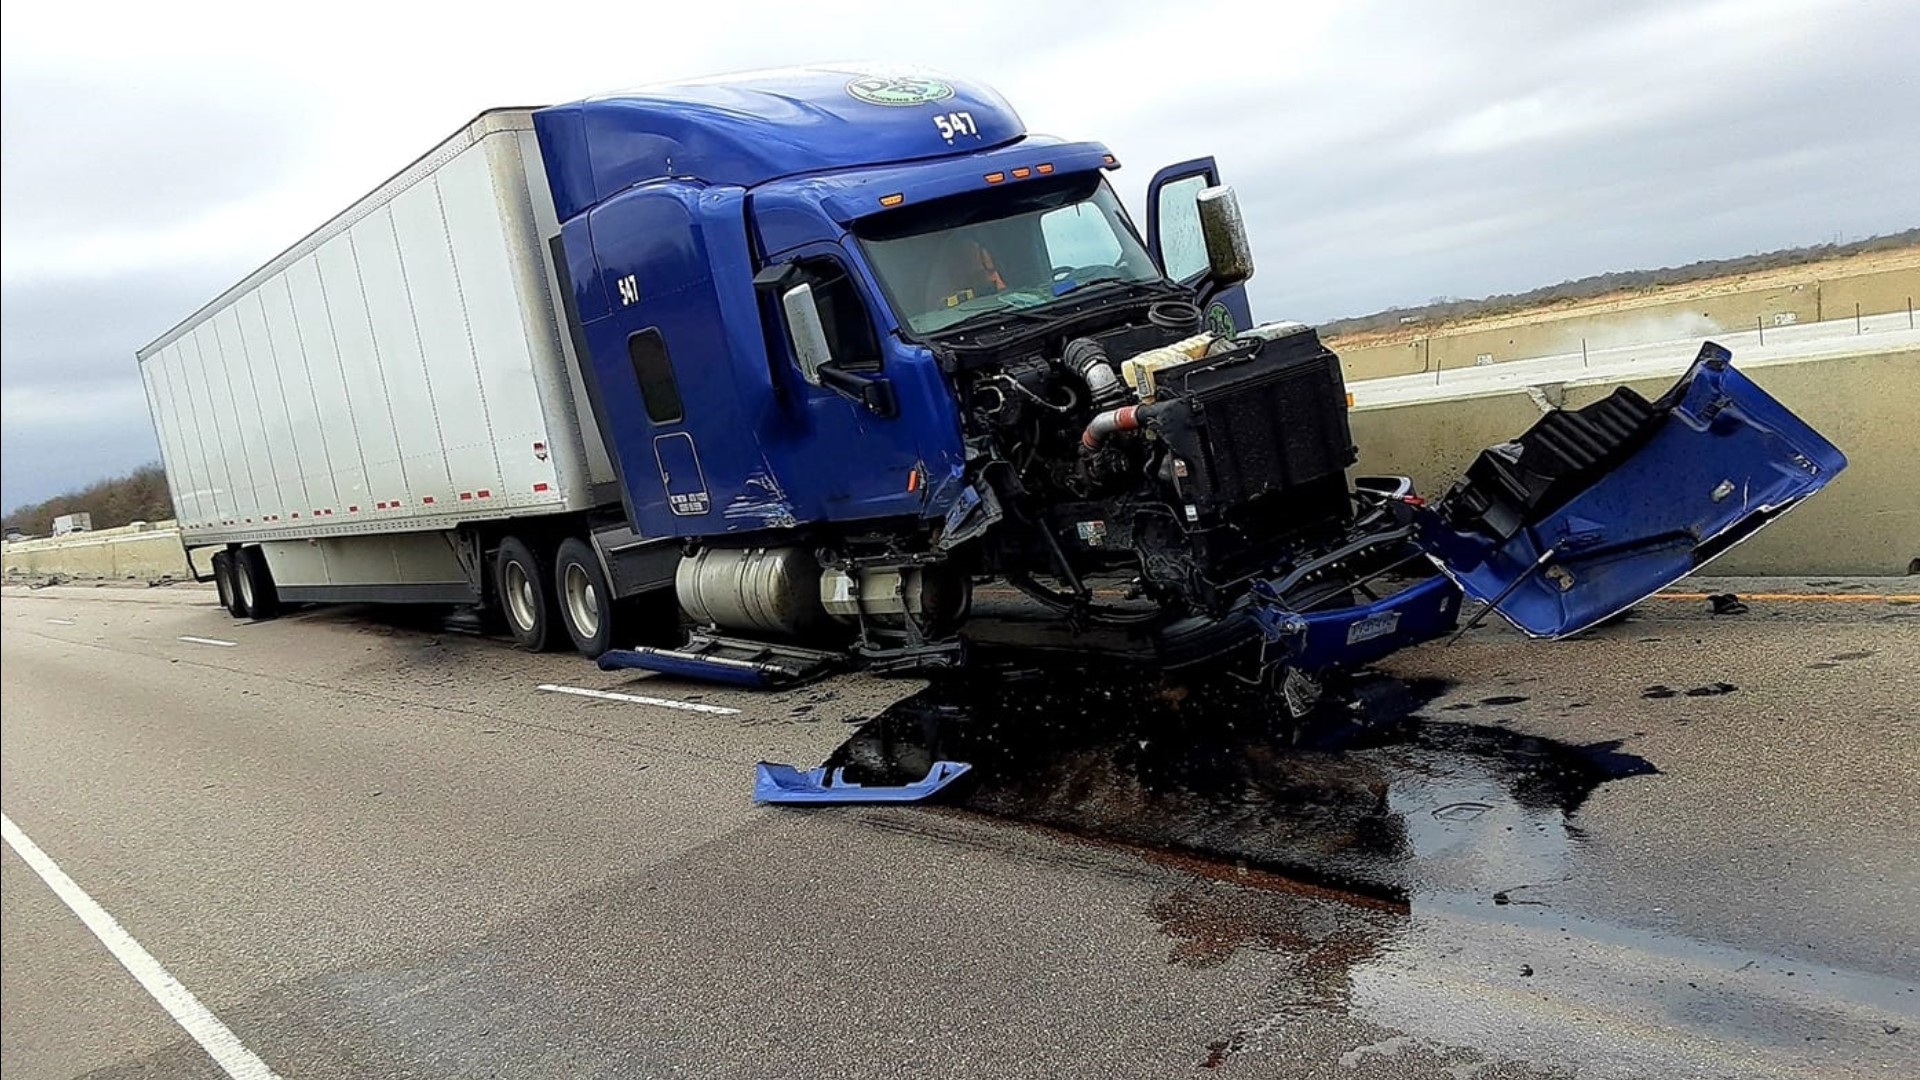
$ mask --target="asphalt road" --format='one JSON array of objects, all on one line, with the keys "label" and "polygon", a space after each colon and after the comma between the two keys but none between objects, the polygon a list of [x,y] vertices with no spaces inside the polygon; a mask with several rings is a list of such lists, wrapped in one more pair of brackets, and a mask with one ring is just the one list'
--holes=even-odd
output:
[{"label": "asphalt road", "polygon": [[[268,624],[233,624],[201,589],[8,588],[0,605],[0,767],[6,815],[264,1063],[284,1077],[984,1076],[1664,1077],[1910,1076],[1920,1055],[1920,605],[1868,599],[1753,600],[1746,615],[1712,616],[1704,599],[1649,600],[1634,619],[1578,641],[1536,645],[1493,626],[1400,656],[1371,686],[1372,724],[1316,725],[1291,746],[1209,734],[1206,690],[1009,667],[914,696],[920,684],[855,677],[779,695],[730,692],[620,675],[354,609],[312,610]],[[0,1069],[9,1078],[225,1075],[10,846],[0,857]],[[749,802],[755,761],[912,761],[944,739],[982,755],[978,787],[962,807],[793,810]],[[1740,583],[1742,591],[1872,596],[1912,582]],[[543,693],[542,683],[627,692],[707,710]]]}]

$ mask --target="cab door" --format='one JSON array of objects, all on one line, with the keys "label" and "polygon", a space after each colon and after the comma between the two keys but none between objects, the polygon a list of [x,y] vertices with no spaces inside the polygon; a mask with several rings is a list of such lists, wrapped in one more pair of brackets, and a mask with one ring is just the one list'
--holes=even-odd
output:
[{"label": "cab door", "polygon": [[[1147,240],[1150,254],[1166,278],[1190,286],[1198,284],[1208,271],[1209,261],[1196,198],[1203,190],[1221,183],[1214,158],[1205,157],[1162,168],[1151,180],[1147,194]],[[1234,333],[1254,326],[1244,285],[1236,285],[1213,296],[1202,315],[1207,328],[1218,333]]]},{"label": "cab door", "polygon": [[[955,413],[939,367],[924,350],[906,347],[894,335],[882,333],[881,307],[853,252],[833,241],[818,241],[792,250],[766,268],[758,282],[763,323],[776,329],[770,350],[771,377],[783,402],[780,421],[766,425],[762,433],[769,452],[796,463],[787,482],[787,496],[813,520],[846,521],[922,513],[931,476],[944,475],[961,455]],[[798,283],[809,286],[836,378],[813,381],[803,376],[781,306],[782,293]],[[854,391],[862,387],[874,393],[864,396]]]}]

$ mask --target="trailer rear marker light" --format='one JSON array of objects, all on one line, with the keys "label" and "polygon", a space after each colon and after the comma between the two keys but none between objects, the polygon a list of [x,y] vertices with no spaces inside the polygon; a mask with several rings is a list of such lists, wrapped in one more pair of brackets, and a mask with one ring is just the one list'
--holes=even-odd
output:
[{"label": "trailer rear marker light", "polygon": [[435,504],[435,496],[425,496],[423,499],[423,504]]},{"label": "trailer rear marker light", "polygon": [[896,193],[882,196],[878,200],[883,207],[893,207],[901,205],[904,201],[904,193]]},{"label": "trailer rear marker light", "polygon": [[733,708],[677,700],[551,684],[540,684],[535,688],[540,691],[662,707],[672,709],[716,715],[736,715],[741,711]]},{"label": "trailer rear marker light", "polygon": [[482,489],[477,492],[477,498],[487,498],[491,497],[491,493],[490,489]]},{"label": "trailer rear marker light", "polygon": [[[356,505],[350,505],[347,510],[351,513],[357,513],[360,508]],[[380,508],[384,508],[384,504],[380,504]]]},{"label": "trailer rear marker light", "polygon": [[465,501],[470,501],[473,497],[473,492],[461,492],[459,495],[459,499]]},{"label": "trailer rear marker light", "polygon": [[549,484],[544,482],[539,482],[532,485],[532,490],[537,493],[549,491]]},{"label": "trailer rear marker light", "polygon": [[193,636],[183,635],[177,639],[184,642],[204,645],[222,647],[237,647],[237,642]]},{"label": "trailer rear marker light", "polygon": [[0,813],[0,837],[21,858],[139,984],[198,1045],[224,1074],[234,1080],[278,1080],[278,1074],[249,1048],[225,1024],[151,954],[115,918],[76,883],[50,856],[29,838],[10,817]]}]

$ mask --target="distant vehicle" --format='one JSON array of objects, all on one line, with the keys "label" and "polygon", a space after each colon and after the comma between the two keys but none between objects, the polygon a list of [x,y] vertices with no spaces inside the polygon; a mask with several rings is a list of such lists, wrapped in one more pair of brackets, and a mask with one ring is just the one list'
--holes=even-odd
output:
[{"label": "distant vehicle", "polygon": [[9,542],[16,542],[25,540],[29,538],[27,534],[21,529],[16,527],[9,527],[5,532],[4,539]]},{"label": "distant vehicle", "polygon": [[52,525],[52,534],[55,538],[93,530],[90,513],[80,512],[57,516]]},{"label": "distant vehicle", "polygon": [[999,579],[1024,594],[1072,636],[1098,626],[1170,665],[1254,653],[1266,678],[1361,663],[1453,630],[1464,591],[1543,637],[1582,630],[1690,571],[1824,484],[1845,464],[1838,451],[1734,371],[1716,345],[1669,395],[1650,402],[1627,388],[1581,410],[1558,411],[1485,456],[1433,507],[1399,478],[1348,478],[1355,459],[1339,362],[1307,325],[1253,322],[1243,285],[1254,269],[1237,202],[1209,157],[1164,168],[1149,182],[1141,231],[1106,180],[1120,162],[1104,145],[1030,134],[1004,98],[979,83],[897,68],[806,68],[655,87],[548,108],[488,111],[138,353],[186,548],[211,550],[211,575],[236,617],[270,618],[281,601],[410,601],[485,606],[530,650],[568,643],[592,657],[679,624],[672,601],[708,634],[685,650],[644,653],[641,666],[714,676],[761,670],[767,642],[914,670],[960,662],[976,582]]}]

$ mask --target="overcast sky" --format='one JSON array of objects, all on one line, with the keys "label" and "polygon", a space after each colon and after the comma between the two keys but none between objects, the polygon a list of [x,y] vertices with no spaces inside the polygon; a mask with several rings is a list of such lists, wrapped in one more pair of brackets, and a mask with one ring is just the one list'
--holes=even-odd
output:
[{"label": "overcast sky", "polygon": [[1319,321],[1432,298],[1511,291],[1603,271],[1654,266],[1899,230],[1920,224],[1920,4],[1779,1],[1268,3],[980,0],[957,4],[808,2],[685,4],[280,4],[6,3],[0,39],[2,309],[0,499],[9,509],[158,457],[132,353],[489,105],[554,103],[625,86],[752,68],[849,59],[925,64],[996,84],[1035,131],[1106,141],[1127,165],[1117,180],[1137,214],[1144,183],[1157,164],[1212,153],[1241,195],[1260,270],[1250,287],[1256,316]]}]

